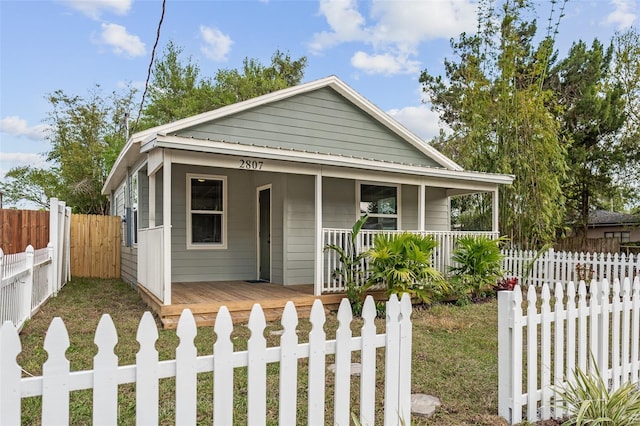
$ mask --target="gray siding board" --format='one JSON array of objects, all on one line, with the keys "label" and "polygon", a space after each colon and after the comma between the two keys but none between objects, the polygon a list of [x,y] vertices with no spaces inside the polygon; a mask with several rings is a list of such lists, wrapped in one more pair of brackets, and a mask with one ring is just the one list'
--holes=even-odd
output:
[{"label": "gray siding board", "polygon": [[292,243],[290,239],[291,234],[287,234],[286,251],[286,284],[290,285],[299,284],[308,284],[313,283],[313,266],[309,269],[309,263],[313,264],[315,260],[315,211],[314,176],[305,176],[289,175],[287,183],[287,194],[285,200],[285,204],[287,223],[286,222],[287,232],[291,230],[298,230],[297,237],[304,238],[314,243],[301,245]]},{"label": "gray siding board", "polygon": [[354,180],[334,178],[323,178],[323,227],[330,228],[351,228],[356,220],[356,193]]},{"label": "gray siding board", "polygon": [[131,247],[123,247],[121,250],[121,279],[125,282],[135,286],[137,285],[137,248]]},{"label": "gray siding board", "polygon": [[428,187],[425,192],[426,206],[426,211],[425,226],[427,230],[444,231],[449,230],[449,221],[448,198],[446,194],[446,189],[442,188],[434,188]]},{"label": "gray siding board", "polygon": [[175,133],[180,136],[205,139],[234,141],[243,144],[253,144],[358,157],[363,157],[429,166],[440,167],[437,163],[355,106],[331,89],[326,88],[313,92],[261,106]]},{"label": "gray siding board", "polygon": [[418,186],[408,185],[401,185],[401,228],[407,230],[417,230],[419,226],[418,219]]},{"label": "gray siding board", "polygon": [[[236,170],[189,166],[175,164],[172,169],[172,281],[176,282],[251,279],[256,277],[256,242],[255,191],[251,174]],[[196,173],[227,176],[227,249],[186,250],[186,177],[187,173]]]}]

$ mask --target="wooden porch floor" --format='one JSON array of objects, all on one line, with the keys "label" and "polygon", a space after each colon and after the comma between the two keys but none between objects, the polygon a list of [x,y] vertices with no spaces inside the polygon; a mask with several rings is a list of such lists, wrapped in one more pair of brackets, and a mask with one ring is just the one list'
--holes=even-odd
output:
[{"label": "wooden porch floor", "polygon": [[219,310],[222,306],[227,306],[230,312],[234,323],[247,323],[252,306],[258,302],[262,307],[267,321],[275,321],[280,319],[286,303],[291,300],[295,305],[299,318],[308,318],[313,302],[317,299],[321,300],[326,309],[336,309],[345,294],[330,294],[318,296],[313,296],[313,285],[304,285],[286,286],[268,283],[251,283],[244,281],[222,281],[218,282],[206,282],[172,283],[172,305],[164,305],[156,297],[139,284],[138,289],[142,298],[159,316],[164,328],[172,329],[177,327],[179,317],[183,310],[187,308],[191,309],[198,326],[212,326]]}]

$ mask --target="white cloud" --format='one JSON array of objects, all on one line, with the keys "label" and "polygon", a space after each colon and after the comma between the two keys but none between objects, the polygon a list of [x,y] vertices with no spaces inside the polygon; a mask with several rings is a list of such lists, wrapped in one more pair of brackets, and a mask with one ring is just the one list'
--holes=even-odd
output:
[{"label": "white cloud", "polygon": [[367,69],[361,68],[364,72],[391,74],[414,72],[419,63],[409,57],[417,55],[419,44],[433,39],[454,37],[464,31],[471,32],[476,29],[476,2],[472,0],[443,0],[425,1],[403,0],[394,1],[382,0],[373,0],[369,11],[368,22],[359,9],[355,0],[321,0],[319,13],[325,17],[331,30],[314,34],[309,46],[312,53],[318,53],[342,43],[357,42],[371,46],[372,53],[357,52],[352,59],[352,65],[359,64],[363,67],[370,65]]},{"label": "white cloud", "polygon": [[108,23],[101,24],[102,31],[99,42],[111,46],[114,53],[121,55],[126,55],[132,57],[141,56],[145,55],[146,51],[145,45],[138,36],[134,35],[128,33],[125,27],[117,24]]},{"label": "white cloud", "polygon": [[131,8],[132,0],[64,0],[63,2],[72,8],[79,11],[92,19],[99,19],[103,12],[109,12],[124,16]]},{"label": "white cloud", "polygon": [[0,120],[0,132],[16,136],[22,136],[35,141],[40,141],[45,140],[46,131],[50,128],[44,124],[39,124],[32,126],[28,126],[27,121],[17,116],[8,116]]},{"label": "white cloud", "polygon": [[440,122],[438,113],[433,111],[426,105],[410,106],[399,109],[392,109],[387,112],[388,114],[402,124],[408,129],[425,141],[429,141],[436,136],[438,136],[441,128],[448,132],[448,127]]},{"label": "white cloud", "polygon": [[[29,165],[37,167],[41,167],[45,164],[46,160],[42,154],[17,152],[5,153],[4,151],[0,157],[0,161],[2,164],[2,169],[9,169],[14,167],[21,166]],[[5,167],[6,164],[9,167]]]},{"label": "white cloud", "polygon": [[419,72],[420,68],[420,62],[409,60],[406,55],[395,55],[390,53],[370,55],[361,51],[357,51],[351,59],[352,66],[369,74],[377,74],[392,75],[402,73],[414,74]]},{"label": "white cloud", "polygon": [[219,29],[205,26],[200,26],[200,33],[204,43],[201,47],[202,53],[208,58],[215,61],[226,61],[228,53],[230,52],[233,42],[229,36],[222,33]]},{"label": "white cloud", "polygon": [[616,26],[618,30],[623,30],[632,26],[634,22],[638,17],[638,3],[634,0],[611,0],[611,3],[615,10],[608,15],[605,22]]}]

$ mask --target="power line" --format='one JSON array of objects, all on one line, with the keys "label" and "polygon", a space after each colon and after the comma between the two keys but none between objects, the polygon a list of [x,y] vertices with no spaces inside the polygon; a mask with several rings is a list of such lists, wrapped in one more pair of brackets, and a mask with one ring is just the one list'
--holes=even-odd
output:
[{"label": "power line", "polygon": [[137,127],[139,119],[141,115],[146,95],[148,90],[150,78],[155,56],[156,49],[159,41],[161,29],[162,24],[164,19],[166,4],[166,0],[162,0],[162,9],[160,19],[158,24],[155,42],[152,49],[150,61],[148,68],[145,86],[140,104],[139,110],[136,119],[135,123],[131,131],[132,134]]}]

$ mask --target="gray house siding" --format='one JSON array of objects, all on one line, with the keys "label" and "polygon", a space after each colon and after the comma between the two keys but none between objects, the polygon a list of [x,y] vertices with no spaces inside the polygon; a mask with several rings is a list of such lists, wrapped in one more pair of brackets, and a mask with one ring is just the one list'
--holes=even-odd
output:
[{"label": "gray house siding", "polygon": [[288,285],[313,283],[315,230],[315,211],[314,176],[287,175],[284,211],[286,233],[285,262],[286,266],[284,283]]},{"label": "gray house siding", "polygon": [[[236,170],[189,166],[175,164],[172,169],[172,282],[181,282],[256,279],[256,228],[255,205],[255,188],[252,183],[251,174]],[[227,228],[227,249],[209,249],[187,250],[186,237],[186,173],[196,173],[227,176],[227,210],[226,214]]]},{"label": "gray house siding", "polygon": [[426,206],[426,212],[425,225],[427,230],[440,231],[446,231],[450,229],[449,208],[449,201],[445,188],[436,188],[428,187],[425,192]]},{"label": "gray house siding", "polygon": [[323,178],[323,227],[330,228],[346,228],[348,229],[352,227],[357,217],[356,206],[356,187],[353,180],[348,179],[330,178]]},{"label": "gray house siding", "polygon": [[364,157],[379,160],[436,167],[441,167],[433,160],[392,132],[330,88],[323,88],[318,90],[248,110],[204,124],[176,132],[178,136],[234,142],[242,144],[264,146],[357,157]]},{"label": "gray house siding", "polygon": [[133,247],[124,247],[124,245],[121,249],[121,279],[125,282],[130,284],[133,286],[137,286],[137,248]]},{"label": "gray house siding", "polygon": [[410,185],[401,185],[401,227],[405,230],[416,230],[419,228],[418,215],[418,186]]}]

